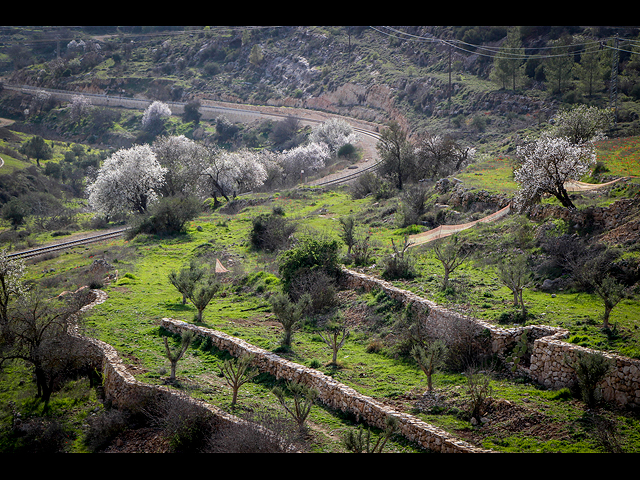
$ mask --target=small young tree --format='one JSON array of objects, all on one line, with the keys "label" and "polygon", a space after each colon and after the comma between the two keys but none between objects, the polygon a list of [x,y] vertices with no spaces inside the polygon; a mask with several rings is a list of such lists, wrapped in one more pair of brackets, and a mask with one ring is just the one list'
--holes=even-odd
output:
[{"label": "small young tree", "polygon": [[427,377],[428,387],[428,393],[433,391],[432,377],[436,370],[444,365],[448,352],[446,345],[442,340],[438,339],[424,344],[418,344],[414,345],[411,351],[411,354],[418,364],[420,368]]},{"label": "small young tree", "polygon": [[338,352],[343,345],[350,334],[344,322],[344,317],[342,313],[338,312],[325,327],[324,331],[318,331],[319,335],[322,339],[332,351],[332,361],[330,365],[337,366],[337,356]]},{"label": "small young tree", "polygon": [[403,278],[405,279],[412,278],[415,274],[412,255],[407,251],[413,244],[409,239],[408,235],[405,235],[402,247],[396,245],[393,239],[391,240],[393,252],[384,259],[384,270],[382,274],[383,278],[390,280]]},{"label": "small young tree", "polygon": [[348,431],[342,439],[342,443],[349,452],[354,453],[381,453],[392,435],[398,431],[398,422],[397,417],[387,416],[385,420],[385,430],[379,435],[374,445],[372,444],[371,433],[370,429],[363,429],[361,424],[356,431],[352,429]]},{"label": "small young tree", "polygon": [[237,402],[238,392],[241,386],[250,381],[259,374],[259,369],[250,367],[254,359],[254,355],[248,354],[244,354],[237,359],[229,360],[225,360],[221,369],[221,373],[226,382],[232,389],[233,393],[231,407],[233,408]]},{"label": "small young tree", "polygon": [[490,377],[487,375],[479,373],[476,368],[471,367],[466,371],[467,383],[467,393],[469,396],[469,411],[471,419],[479,420],[486,410],[488,401],[492,393],[492,389],[490,385]]},{"label": "small young tree", "polygon": [[171,348],[168,343],[168,339],[165,335],[164,340],[165,351],[167,358],[170,362],[170,374],[169,381],[174,382],[176,378],[176,371],[177,365],[184,355],[191,344],[195,336],[194,331],[188,330],[181,335],[181,340],[179,348]]},{"label": "small young tree", "polygon": [[347,255],[351,255],[352,248],[356,240],[356,224],[355,220],[351,215],[346,217],[339,217],[340,229],[339,234],[341,239],[346,245],[348,250]]},{"label": "small young tree", "polygon": [[610,248],[600,245],[596,245],[590,249],[586,250],[570,259],[565,259],[575,281],[585,290],[593,292],[600,297],[604,304],[603,323],[603,328],[608,330],[611,313],[617,304],[626,297],[626,288],[613,274],[615,265],[620,256],[620,251],[614,248]]},{"label": "small young tree", "polygon": [[193,289],[188,296],[189,299],[197,309],[197,322],[200,323],[203,321],[203,312],[220,289],[221,285],[214,276],[206,276],[196,283]]},{"label": "small young tree", "polygon": [[284,389],[280,387],[275,387],[272,391],[286,412],[290,414],[297,423],[299,430],[303,431],[305,427],[305,423],[313,405],[319,394],[317,390],[298,382],[287,382],[286,389],[292,396],[293,405],[287,404],[287,396]]},{"label": "small young tree", "polygon": [[520,305],[523,320],[527,314],[525,304],[523,298],[523,290],[531,284],[531,273],[525,256],[521,255],[514,258],[508,258],[499,263],[497,267],[498,279],[513,293],[513,305],[516,309]]},{"label": "small young tree", "polygon": [[471,248],[462,238],[457,235],[453,235],[447,239],[440,239],[436,240],[431,243],[431,249],[436,257],[442,264],[444,271],[442,283],[442,289],[446,290],[449,284],[449,277],[455,270],[465,262],[472,252]]},{"label": "small young tree", "polygon": [[601,391],[597,390],[600,383],[613,367],[613,362],[597,352],[586,352],[578,351],[573,358],[565,355],[565,363],[572,368],[575,372],[583,401],[590,407],[594,407],[601,398]]},{"label": "small young tree", "polygon": [[179,272],[171,271],[168,276],[170,282],[183,296],[182,301],[183,305],[186,304],[187,299],[193,295],[193,291],[196,285],[203,277],[205,273],[205,270],[197,265],[195,261],[191,260],[189,268],[182,268]]},{"label": "small young tree", "polygon": [[289,348],[291,345],[293,334],[298,328],[301,321],[310,307],[312,301],[310,295],[305,294],[295,303],[290,300],[289,296],[283,293],[278,293],[270,297],[270,301],[272,309],[278,320],[282,325],[284,330],[284,335],[281,342],[282,347]]}]

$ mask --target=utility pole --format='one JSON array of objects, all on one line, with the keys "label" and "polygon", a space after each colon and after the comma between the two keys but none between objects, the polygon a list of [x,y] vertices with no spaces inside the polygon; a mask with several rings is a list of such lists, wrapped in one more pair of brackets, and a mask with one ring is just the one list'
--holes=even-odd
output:
[{"label": "utility pole", "polygon": [[617,116],[618,110],[617,106],[618,84],[619,56],[619,39],[617,35],[615,38],[615,46],[613,50],[612,59],[611,83],[610,88],[610,108],[612,109],[614,118],[614,126],[617,126]]}]

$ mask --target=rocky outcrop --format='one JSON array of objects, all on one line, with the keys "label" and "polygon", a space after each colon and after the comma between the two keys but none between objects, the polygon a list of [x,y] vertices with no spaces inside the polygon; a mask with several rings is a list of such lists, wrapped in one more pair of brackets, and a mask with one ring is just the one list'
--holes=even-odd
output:
[{"label": "rocky outcrop", "polygon": [[571,231],[587,231],[591,233],[598,233],[603,232],[601,239],[613,244],[628,244],[635,243],[640,237],[640,196],[635,198],[619,200],[606,207],[589,207],[572,210],[560,206],[550,205],[536,205],[531,210],[529,216],[532,220],[541,222],[548,218],[561,219],[567,222]]}]

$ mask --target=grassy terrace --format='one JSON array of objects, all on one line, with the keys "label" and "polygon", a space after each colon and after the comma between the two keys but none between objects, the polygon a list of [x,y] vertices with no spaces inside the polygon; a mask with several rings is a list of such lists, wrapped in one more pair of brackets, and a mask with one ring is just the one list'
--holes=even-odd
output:
[{"label": "grassy terrace", "polygon": [[[396,228],[397,198],[377,202],[371,198],[353,200],[346,190],[307,190],[245,196],[237,208],[203,214],[190,224],[185,235],[169,238],[139,236],[131,241],[119,240],[75,249],[56,256],[28,262],[28,279],[55,294],[87,284],[87,269],[96,258],[105,258],[118,272],[118,280],[103,287],[110,299],[86,315],[88,333],[114,346],[140,381],[164,385],[169,365],[164,354],[163,335],[156,321],[165,316],[195,323],[196,309],[188,303],[183,306],[181,297],[167,279],[169,272],[183,267],[194,256],[221,260],[230,271],[225,288],[204,311],[204,325],[237,337],[299,363],[317,368],[359,391],[441,427],[472,443],[498,451],[531,452],[607,452],[596,433],[594,413],[567,391],[547,391],[524,381],[495,375],[490,382],[495,405],[487,425],[472,427],[464,414],[466,406],[466,376],[456,372],[438,372],[433,379],[439,401],[422,395],[426,389],[426,378],[413,362],[393,355],[389,349],[372,349],[378,340],[390,334],[403,315],[396,304],[375,293],[341,292],[341,308],[351,323],[353,333],[339,354],[339,368],[328,366],[332,354],[309,323],[295,335],[292,351],[279,351],[282,328],[270,311],[268,297],[280,288],[277,272],[277,256],[250,250],[247,240],[252,218],[280,206],[288,219],[298,222],[298,234],[338,238],[338,217],[352,214],[371,232],[376,264],[367,269],[371,274],[380,275],[380,259],[390,251],[390,239],[400,240],[407,229]],[[583,293],[559,292],[553,297],[532,287],[523,294],[532,317],[529,322],[563,326],[572,332],[571,342],[637,357],[640,351],[639,306],[636,298],[625,300],[614,309],[611,320],[618,334],[606,335],[599,327],[602,307],[597,297]],[[502,313],[511,309],[511,293],[497,282],[494,270],[470,260],[452,275],[452,288],[442,292],[439,286],[442,268],[425,246],[414,249],[418,275],[412,280],[394,283],[447,306],[496,323]],[[237,408],[231,410],[230,390],[218,372],[227,355],[196,341],[178,367],[178,388],[239,415],[264,408],[275,412],[281,409],[271,391],[275,380],[263,374],[241,389]],[[309,421],[312,452],[344,451],[340,437],[355,425],[353,419],[315,405]],[[505,161],[497,159],[478,164],[457,176],[467,184],[488,189],[490,185],[508,191],[510,170]],[[639,451],[639,424],[636,416],[601,408],[596,416],[614,422],[616,437],[624,451]],[[493,241],[512,234],[519,225],[517,217],[510,216],[494,224],[486,224],[463,233],[491,248]],[[16,401],[32,414],[38,411],[37,403],[24,403],[31,393],[13,389],[15,377],[25,374],[11,369],[3,372],[2,402]],[[79,384],[55,395],[52,406],[68,410],[71,390],[75,404],[96,405],[95,397]],[[421,450],[395,437],[387,451],[417,452]],[[612,167],[626,147],[618,144],[612,151]],[[82,442],[76,441],[70,449],[83,452]],[[628,163],[628,170],[632,175],[638,167]],[[629,190],[620,190],[616,195],[625,196]]]}]

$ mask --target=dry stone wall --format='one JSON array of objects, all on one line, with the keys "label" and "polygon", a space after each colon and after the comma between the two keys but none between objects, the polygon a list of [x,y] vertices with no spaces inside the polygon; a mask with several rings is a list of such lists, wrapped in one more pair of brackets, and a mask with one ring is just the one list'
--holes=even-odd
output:
[{"label": "dry stone wall", "polygon": [[473,446],[457,439],[446,432],[416,418],[410,415],[398,412],[314,369],[286,360],[271,352],[259,348],[244,341],[221,332],[197,326],[173,319],[165,318],[160,322],[164,328],[175,333],[191,330],[198,335],[208,337],[216,348],[229,352],[234,358],[246,354],[254,355],[253,364],[262,372],[268,373],[277,378],[304,384],[318,391],[320,401],[331,408],[352,414],[372,426],[384,428],[386,418],[392,416],[397,419],[401,435],[431,451],[445,453],[478,453],[487,451]]},{"label": "dry stone wall", "polygon": [[[210,404],[166,387],[147,384],[138,381],[128,370],[114,347],[99,340],[77,335],[86,342],[85,357],[92,366],[102,373],[103,388],[105,397],[112,405],[121,408],[129,408],[141,405],[145,402],[161,402],[165,400],[170,400],[187,403],[196,407],[204,414],[210,415],[218,427],[222,428],[227,425],[238,424],[247,424],[243,420],[227,413]],[[101,290],[92,290],[93,300],[82,308],[80,312],[84,312],[103,302],[107,299],[107,294]]]},{"label": "dry stone wall", "polygon": [[[350,288],[360,288],[365,290],[380,289],[393,298],[406,304],[411,303],[417,314],[422,316],[427,328],[445,338],[464,328],[475,331],[476,335],[488,338],[490,347],[486,353],[506,357],[521,338],[524,331],[528,332],[527,338],[530,355],[523,364],[521,371],[527,374],[535,381],[549,388],[557,389],[574,386],[577,380],[574,370],[567,365],[567,358],[571,360],[575,358],[577,352],[594,352],[594,351],[562,341],[570,335],[566,329],[537,325],[507,329],[496,326],[475,318],[469,317],[447,309],[408,291],[396,287],[385,281],[347,269],[343,269],[345,284]],[[604,400],[622,406],[632,408],[640,408],[640,360],[602,353],[613,362],[614,367],[600,385]]]},{"label": "dry stone wall", "polygon": [[[210,338],[216,348],[227,351],[236,358],[244,354],[255,354],[254,364],[262,371],[270,373],[277,378],[304,383],[318,390],[320,399],[329,407],[351,413],[373,426],[384,428],[386,418],[391,415],[397,418],[402,435],[431,451],[446,453],[479,453],[487,451],[475,447],[457,439],[446,432],[409,415],[395,411],[315,370],[286,360],[271,352],[261,349],[242,340],[220,332],[172,319],[164,318],[161,322],[161,326],[174,333],[181,333],[186,330],[191,330],[199,335]],[[203,413],[212,414],[220,426],[243,421],[205,402],[197,400],[165,387],[146,384],[136,380],[121,360],[115,348],[99,340],[82,337],[87,342],[86,356],[102,374],[105,397],[115,406],[125,408],[138,404],[142,401],[157,401],[171,397],[199,407]],[[84,307],[84,311],[105,301],[107,297],[105,291],[93,290],[96,297],[92,303]]]}]

